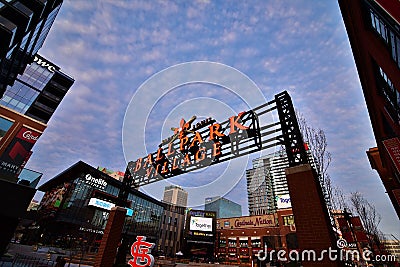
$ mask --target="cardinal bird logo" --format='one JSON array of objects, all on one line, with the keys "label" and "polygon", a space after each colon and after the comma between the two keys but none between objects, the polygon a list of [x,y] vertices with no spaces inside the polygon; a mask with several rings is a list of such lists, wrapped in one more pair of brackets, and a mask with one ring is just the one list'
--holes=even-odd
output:
[{"label": "cardinal bird logo", "polygon": [[171,130],[174,131],[174,134],[172,138],[169,143],[171,143],[177,139],[178,138],[180,139],[187,135],[187,133],[191,133],[195,132],[190,130],[192,122],[196,119],[196,116],[192,116],[187,122],[182,118],[180,122],[180,124],[179,128],[173,127],[171,127]]}]

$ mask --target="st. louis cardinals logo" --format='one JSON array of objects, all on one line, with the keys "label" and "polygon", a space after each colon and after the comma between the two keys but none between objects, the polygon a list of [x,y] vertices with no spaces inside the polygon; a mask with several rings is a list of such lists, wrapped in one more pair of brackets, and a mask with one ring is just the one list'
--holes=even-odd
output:
[{"label": "st. louis cardinals logo", "polygon": [[155,244],[149,242],[145,242],[146,238],[145,236],[137,236],[136,240],[138,240],[132,244],[131,249],[131,254],[133,258],[133,259],[128,261],[128,264],[133,267],[152,267],[154,264],[154,258],[150,253]]}]

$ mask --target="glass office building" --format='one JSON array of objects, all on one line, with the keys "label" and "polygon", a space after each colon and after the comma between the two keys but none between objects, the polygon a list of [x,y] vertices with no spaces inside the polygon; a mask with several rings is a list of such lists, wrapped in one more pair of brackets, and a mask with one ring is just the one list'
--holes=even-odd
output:
[{"label": "glass office building", "polygon": [[1,98],[7,86],[13,84],[18,74],[23,72],[27,64],[32,62],[34,56],[42,46],[57,15],[63,1],[59,0],[36,1],[28,0],[0,0],[0,96]]},{"label": "glass office building", "polygon": [[[121,203],[118,196],[122,186],[122,182],[80,161],[38,188],[45,193],[38,209],[39,215],[39,221],[37,222],[40,227],[37,237],[43,236],[40,240],[30,240],[30,242],[36,242],[67,247],[72,240],[84,240],[90,250],[95,251],[102,237],[111,208]],[[134,189],[130,189],[125,207],[127,212],[123,234],[130,238],[140,235],[146,236],[148,241],[157,243],[165,204],[154,199]]]},{"label": "glass office building", "polygon": [[0,105],[10,108],[20,113],[45,123],[47,123],[67,92],[74,82],[74,79],[59,70],[61,69],[51,62],[39,55],[35,55],[32,63],[27,66],[23,74],[19,75],[18,76],[13,86],[8,86],[3,96],[0,100]]},{"label": "glass office building", "polygon": [[238,217],[242,216],[242,209],[241,205],[223,197],[217,196],[215,197],[209,197],[205,199],[205,211],[212,211],[216,212],[216,217],[217,219],[221,218]]}]

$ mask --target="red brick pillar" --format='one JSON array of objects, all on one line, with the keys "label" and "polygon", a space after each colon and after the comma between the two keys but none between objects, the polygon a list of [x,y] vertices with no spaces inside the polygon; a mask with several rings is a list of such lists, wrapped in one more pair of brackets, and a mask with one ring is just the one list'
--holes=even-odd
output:
[{"label": "red brick pillar", "polygon": [[321,256],[322,251],[330,248],[337,251],[336,244],[336,239],[333,232],[328,213],[323,197],[322,190],[316,174],[308,163],[286,169],[286,176],[290,195],[296,230],[300,253],[305,250],[312,250],[316,252],[317,261],[303,261],[302,266],[307,267],[321,266],[326,267],[333,267],[344,266],[344,263],[339,261],[340,252],[338,250],[336,254],[332,253],[338,257],[336,261],[331,261],[328,252],[323,254],[322,260],[318,260]]},{"label": "red brick pillar", "polygon": [[110,212],[109,216],[102,240],[99,249],[98,253],[95,260],[94,267],[112,267],[114,263],[117,251],[118,245],[121,240],[121,236],[125,219],[126,213],[126,209],[119,207],[113,207]]}]

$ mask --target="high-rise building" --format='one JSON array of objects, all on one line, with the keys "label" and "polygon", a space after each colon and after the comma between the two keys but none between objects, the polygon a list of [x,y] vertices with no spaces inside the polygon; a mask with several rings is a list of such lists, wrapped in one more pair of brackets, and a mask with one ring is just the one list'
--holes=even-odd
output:
[{"label": "high-rise building", "polygon": [[0,3],[0,97],[2,97],[7,86],[13,84],[18,74],[23,72],[27,64],[32,62],[34,56],[42,46],[63,2],[62,0],[5,0],[1,0]]},{"label": "high-rise building", "polygon": [[74,82],[74,79],[59,70],[60,68],[48,60],[36,54],[32,63],[27,66],[23,74],[17,76],[16,80],[13,86],[8,86],[3,96],[0,100],[0,105],[7,107],[27,116],[44,123],[47,123],[66,94]]},{"label": "high-rise building", "polygon": [[242,216],[242,209],[241,205],[223,197],[217,196],[215,197],[209,197],[205,199],[205,211],[213,211],[216,213],[216,217],[217,219],[221,218],[238,217]]},{"label": "high-rise building", "polygon": [[[33,62],[25,68],[24,72],[18,75],[16,80],[12,86],[8,86],[3,96],[0,100],[0,227],[5,234],[0,236],[0,255],[2,254],[12,235],[18,222],[18,218],[23,216],[36,191],[36,185],[42,174],[32,172],[22,172],[25,165],[31,156],[33,147],[47,126],[47,123],[74,82],[72,78],[60,71],[60,68],[37,54]],[[11,211],[6,207],[11,201],[14,205]]]},{"label": "high-rise building", "polygon": [[[278,150],[277,152],[269,154],[260,158],[252,159],[253,168],[246,170],[248,198],[249,215],[255,215],[270,214],[276,212],[276,209],[283,207],[288,208],[292,206],[288,205],[279,205],[279,208],[277,203],[281,198],[290,201],[289,195],[289,191],[286,178],[285,169],[289,167],[289,164],[287,156],[284,150]],[[306,151],[309,163],[317,171],[317,165],[307,144],[305,144]],[[319,174],[320,181],[326,204],[329,205],[330,201],[323,180]]]},{"label": "high-rise building", "polygon": [[158,246],[160,254],[166,256],[175,257],[178,252],[183,250],[184,230],[185,222],[186,208],[184,207],[169,204],[165,204],[164,211],[160,228],[160,233],[158,242]]},{"label": "high-rise building", "polygon": [[[274,181],[272,173],[273,166],[276,170],[276,165],[273,164],[274,154],[272,154],[259,158],[253,159],[252,163],[253,167],[250,169],[246,170],[247,183],[248,201],[249,215],[260,215],[273,213],[276,209],[275,197],[274,188]],[[285,184],[278,189],[281,191],[288,190],[286,180]]]},{"label": "high-rise building", "polygon": [[352,1],[338,0],[355,61],[376,141],[377,147],[371,148],[367,153],[372,168],[377,170],[388,195],[399,217],[400,217],[400,160],[398,153],[400,146],[400,61],[400,2],[396,0],[356,0]]},{"label": "high-rise building", "polygon": [[171,186],[166,186],[164,190],[163,202],[183,207],[186,207],[187,205],[188,196],[188,192],[183,189],[182,187],[175,185],[169,185]]}]

